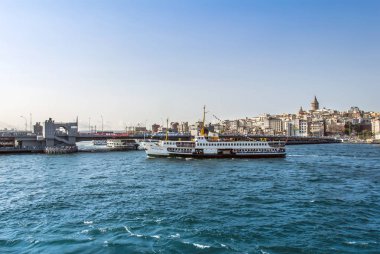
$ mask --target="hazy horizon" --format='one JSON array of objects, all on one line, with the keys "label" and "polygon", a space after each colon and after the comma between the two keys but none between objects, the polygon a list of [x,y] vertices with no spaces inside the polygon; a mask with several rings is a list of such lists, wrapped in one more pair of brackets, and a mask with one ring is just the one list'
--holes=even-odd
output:
[{"label": "hazy horizon", "polygon": [[309,1],[281,0],[266,1],[218,1],[214,0],[196,1],[50,1],[2,0],[0,5],[0,89],[2,97],[0,101],[0,127],[24,129],[24,115],[29,120],[29,113],[33,113],[33,122],[42,122],[50,117],[57,121],[74,121],[78,115],[81,129],[88,127],[88,118],[100,130],[102,114],[105,129],[121,129],[126,125],[161,123],[168,117],[172,121],[198,121],[202,115],[202,108],[205,103],[210,113],[207,120],[212,120],[212,113],[222,119],[234,119],[254,116],[265,113],[295,113],[300,108],[308,109],[315,94],[323,107],[345,111],[353,105],[367,111],[380,111],[380,29],[380,1],[331,0]]}]

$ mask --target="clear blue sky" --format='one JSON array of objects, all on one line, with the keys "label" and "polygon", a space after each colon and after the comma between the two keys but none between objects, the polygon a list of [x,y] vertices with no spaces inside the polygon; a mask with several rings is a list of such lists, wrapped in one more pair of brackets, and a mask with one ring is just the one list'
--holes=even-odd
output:
[{"label": "clear blue sky", "polygon": [[0,127],[9,126],[23,127],[24,120],[19,116],[33,114],[35,120],[45,120],[49,116],[62,121],[75,119],[77,115],[85,127],[90,116],[93,124],[100,125],[100,115],[104,116],[107,127],[120,128],[125,124],[160,122],[167,117],[174,121],[186,120],[193,121],[201,118],[202,105],[206,104],[212,113],[223,119],[230,119],[267,113],[297,112],[300,106],[307,108],[313,96],[317,95],[322,106],[344,110],[354,105],[366,110],[380,111],[380,1],[352,0],[257,0],[244,1],[202,0],[183,1],[179,0],[143,1],[45,0],[0,0]]}]

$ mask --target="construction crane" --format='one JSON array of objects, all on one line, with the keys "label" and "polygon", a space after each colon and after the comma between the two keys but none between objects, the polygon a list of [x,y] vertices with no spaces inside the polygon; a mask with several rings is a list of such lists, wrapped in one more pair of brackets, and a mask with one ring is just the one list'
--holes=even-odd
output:
[{"label": "construction crane", "polygon": [[217,120],[218,120],[220,127],[223,127],[220,129],[220,133],[223,133],[224,132],[223,121],[215,115],[213,113],[213,117]]},{"label": "construction crane", "polygon": [[221,124],[222,120],[215,115],[213,113],[213,117],[219,121]]}]

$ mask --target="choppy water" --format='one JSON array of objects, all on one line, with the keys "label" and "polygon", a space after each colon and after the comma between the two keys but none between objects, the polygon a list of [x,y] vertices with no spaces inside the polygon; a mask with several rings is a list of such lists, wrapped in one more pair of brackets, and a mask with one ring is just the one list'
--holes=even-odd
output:
[{"label": "choppy water", "polygon": [[284,159],[224,160],[147,159],[144,152],[85,153],[70,155],[22,155],[0,156],[0,253],[175,253],[380,253],[380,146],[332,144],[328,145],[288,146],[288,157]]}]

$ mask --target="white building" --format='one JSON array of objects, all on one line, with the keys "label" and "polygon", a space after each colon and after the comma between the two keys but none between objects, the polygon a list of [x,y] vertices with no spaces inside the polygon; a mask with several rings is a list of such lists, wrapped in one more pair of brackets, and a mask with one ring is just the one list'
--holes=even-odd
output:
[{"label": "white building", "polygon": [[295,132],[296,136],[298,136],[307,137],[309,134],[309,128],[308,121],[304,119],[296,119],[295,122]]},{"label": "white building", "polygon": [[377,140],[380,140],[380,118],[374,118],[376,119],[372,119],[372,133],[374,134],[374,138]]},{"label": "white building", "polygon": [[263,125],[265,131],[269,132],[273,132],[273,134],[277,134],[281,133],[282,135],[283,129],[283,124],[281,119],[269,117],[264,119],[263,118],[264,127]]}]

